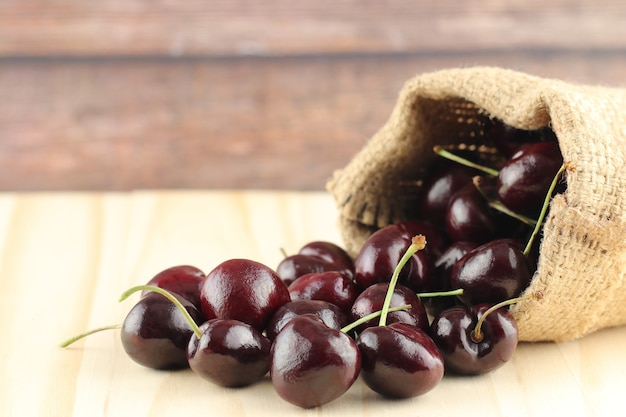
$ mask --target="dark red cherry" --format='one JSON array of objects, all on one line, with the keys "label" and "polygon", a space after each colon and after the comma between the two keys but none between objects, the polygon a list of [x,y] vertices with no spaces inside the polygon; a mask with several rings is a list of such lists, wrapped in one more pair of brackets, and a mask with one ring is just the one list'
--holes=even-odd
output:
[{"label": "dark red cherry", "polygon": [[200,376],[218,385],[226,387],[241,387],[250,385],[262,379],[269,369],[271,342],[253,327],[237,320],[225,319],[214,319],[202,324],[199,328],[202,334],[200,338],[193,334],[190,339],[187,348],[187,357],[191,369]]},{"label": "dark red cherry", "polygon": [[464,255],[453,267],[450,276],[450,287],[463,289],[463,294],[457,297],[466,305],[474,305],[482,303],[497,303],[517,296],[530,284],[531,276],[528,263],[518,241],[507,239],[498,239],[479,246]]},{"label": "dark red cherry", "polygon": [[484,196],[480,192],[473,184],[469,184],[458,191],[452,196],[449,202],[446,213],[446,230],[449,237],[454,241],[471,241],[480,244],[488,242],[496,237],[498,229],[497,219]]},{"label": "dark red cherry", "polygon": [[[458,241],[451,244],[441,256],[435,261],[436,283],[434,291],[448,291],[453,289],[450,283],[450,275],[453,267],[463,256],[478,246],[475,242],[462,241]],[[455,297],[430,297],[422,300],[423,303],[428,313],[434,315],[446,308],[456,305],[458,302]]]},{"label": "dark red cherry", "polygon": [[202,286],[200,295],[203,313],[209,318],[225,318],[238,320],[249,324],[260,331],[264,330],[271,316],[283,305],[290,301],[289,293],[286,285],[272,269],[258,262],[246,259],[231,259],[220,264],[207,274]]},{"label": "dark red cherry", "polygon": [[454,193],[465,186],[472,183],[472,177],[477,174],[469,168],[460,164],[452,162],[446,160],[447,163],[440,163],[425,181],[418,195],[420,217],[441,228],[445,228],[445,220],[448,203]]},{"label": "dark red cherry", "polygon": [[[201,311],[200,294],[200,287],[205,276],[205,273],[197,267],[188,265],[180,265],[165,269],[154,276],[146,285],[155,286],[180,295],[189,301]],[[141,294],[142,296],[150,292],[144,290]]]},{"label": "dark red cherry", "polygon": [[289,285],[288,289],[292,301],[309,299],[327,301],[339,307],[344,311],[349,312],[358,294],[358,291],[353,281],[343,273],[336,271],[327,271],[329,272],[305,274],[299,277]]},{"label": "dark red cherry", "polygon": [[431,327],[431,336],[444,358],[446,370],[454,373],[465,374],[482,374],[492,371],[505,364],[512,357],[518,342],[518,335],[517,326],[513,317],[505,308],[498,309],[488,315],[481,327],[482,340],[476,340],[473,333],[479,319],[490,306],[482,304],[472,307],[457,306],[444,311],[434,318]]},{"label": "dark red cherry", "polygon": [[366,328],[359,336],[357,343],[362,357],[361,376],[364,381],[372,390],[387,397],[404,398],[419,396],[433,389],[442,379],[444,372],[444,363],[443,358],[434,342],[427,333],[413,326],[401,323],[394,323],[387,326],[381,326]]},{"label": "dark red cherry", "polygon": [[285,304],[275,312],[268,324],[266,331],[267,336],[270,340],[274,340],[276,336],[289,321],[298,316],[306,314],[311,314],[317,316],[327,327],[340,330],[349,323],[349,318],[347,314],[337,306],[329,302],[318,300],[296,300]]},{"label": "dark red cherry", "polygon": [[[428,318],[425,308],[421,301],[412,290],[402,285],[396,285],[393,295],[391,299],[390,307],[397,307],[405,305],[412,305],[410,309],[402,310],[389,313],[387,317],[387,323],[400,322],[414,326],[423,330],[427,330],[429,325]],[[352,320],[355,321],[370,314],[381,310],[389,287],[389,283],[378,283],[367,288],[356,299],[351,310]],[[367,327],[377,326],[379,322],[378,318],[369,321],[357,327],[357,332],[363,331]]]},{"label": "dark red cherry", "polygon": [[276,337],[272,345],[270,375],[273,386],[280,397],[290,403],[303,408],[317,407],[337,399],[350,388],[358,376],[361,368],[361,357],[357,345],[350,337],[338,330],[326,327],[316,316],[302,315],[291,320]]},{"label": "dark red cherry", "polygon": [[[365,241],[355,259],[355,282],[361,291],[377,283],[389,282],[396,266],[411,243],[413,229],[408,229],[404,225],[392,224],[376,231]],[[432,257],[428,251],[422,250],[413,255],[401,271],[399,279],[401,283],[416,292],[430,291],[434,285],[434,270]],[[426,234],[427,248],[430,243],[429,238]]]},{"label": "dark red cherry", "polygon": [[[151,293],[142,297],[129,312],[123,322],[120,334],[123,349],[132,360],[143,366],[155,369],[176,369],[188,367],[186,352],[187,345],[193,331],[178,308],[171,301],[159,294]],[[201,323],[203,319],[202,314],[188,301],[177,294],[173,294],[184,306],[196,323]]]},{"label": "dark red cherry", "polygon": [[276,271],[279,276],[287,286],[294,282],[299,277],[306,274],[315,273],[320,273],[338,270],[338,266],[324,259],[307,255],[299,254],[295,254],[285,257],[278,265]]},{"label": "dark red cherry", "polygon": [[342,271],[351,278],[354,272],[354,262],[346,250],[334,243],[326,241],[313,241],[306,244],[299,250],[298,254],[320,258],[336,265],[338,271]]},{"label": "dark red cherry", "polygon": [[558,143],[553,141],[526,144],[521,147],[513,154],[508,162],[501,168],[498,178],[498,199],[509,209],[520,214],[536,215],[542,207],[544,200],[553,179],[563,162]]}]

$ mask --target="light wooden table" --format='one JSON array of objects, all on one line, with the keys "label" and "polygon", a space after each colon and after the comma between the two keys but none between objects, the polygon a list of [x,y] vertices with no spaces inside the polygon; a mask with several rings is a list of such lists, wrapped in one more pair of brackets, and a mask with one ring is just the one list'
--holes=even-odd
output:
[{"label": "light wooden table", "polygon": [[0,416],[212,416],[273,416],[277,415],[336,416],[588,416],[620,416],[626,382],[626,328],[608,329],[571,343],[522,344],[509,364],[489,375],[478,377],[446,377],[436,389],[422,397],[394,402],[377,396],[358,381],[341,399],[316,410],[301,410],[279,399],[267,380],[249,388],[234,390],[216,387],[194,375],[191,371],[159,372],[140,367],[125,356],[116,330],[94,335],[66,349],[58,348],[59,341],[90,328],[120,322],[134,301],[116,302],[120,294],[130,286],[143,283],[160,270],[178,264],[192,264],[207,270],[230,257],[248,257],[275,267],[281,258],[280,247],[292,253],[307,241],[321,239],[341,243],[335,225],[336,212],[330,197],[324,193],[272,192],[137,192],[100,194],[72,193],[0,194],[0,371]]}]

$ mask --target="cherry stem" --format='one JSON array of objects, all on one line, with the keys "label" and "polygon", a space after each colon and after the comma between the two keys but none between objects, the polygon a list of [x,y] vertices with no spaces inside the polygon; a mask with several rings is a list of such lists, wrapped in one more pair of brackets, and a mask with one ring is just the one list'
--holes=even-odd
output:
[{"label": "cherry stem", "polygon": [[[340,329],[344,334],[359,326],[371,320],[381,316],[382,310],[377,311],[362,317],[347,325]],[[387,312],[392,312],[410,309],[413,305],[403,305],[389,308]]]},{"label": "cherry stem", "polygon": [[417,252],[424,249],[426,245],[426,238],[422,235],[417,235],[412,238],[411,243],[402,257],[396,266],[392,275],[382,308],[379,322],[379,326],[385,326],[387,317],[389,310],[392,297],[401,271],[411,257]]},{"label": "cherry stem", "polygon": [[544,219],[549,207],[553,192],[563,172],[564,172],[568,165],[567,163],[563,163],[555,175],[546,194],[542,208],[536,224],[523,252],[525,256],[528,256],[532,248],[532,246],[541,228]]},{"label": "cherry stem", "polygon": [[429,298],[438,297],[453,296],[462,295],[464,291],[461,287],[460,289],[450,290],[448,291],[430,292],[417,293],[416,295],[420,298]]},{"label": "cherry stem", "polygon": [[539,290],[533,293],[528,295],[505,300],[492,306],[485,311],[482,315],[477,322],[475,327],[471,334],[471,339],[476,343],[481,342],[484,338],[484,334],[481,329],[484,322],[487,316],[493,312],[503,307],[513,304],[525,301],[532,300],[540,300],[543,298],[543,294]]},{"label": "cherry stem", "polygon": [[481,186],[482,182],[482,178],[479,176],[475,176],[472,180],[473,184],[477,190],[485,199],[490,207],[524,223],[531,226],[536,226],[537,221],[526,216],[517,213],[509,209],[500,202],[496,200],[496,201],[490,199]]},{"label": "cherry stem", "polygon": [[70,338],[66,340],[59,345],[60,347],[65,348],[77,341],[88,336],[102,331],[119,329],[122,327],[119,323],[115,325],[110,325],[96,328],[85,332]]},{"label": "cherry stem", "polygon": [[178,299],[168,291],[156,286],[148,285],[140,285],[131,288],[127,290],[121,295],[119,300],[120,302],[125,300],[131,295],[136,292],[141,291],[150,291],[155,292],[165,297],[175,305],[180,311],[188,323],[191,328],[198,339],[203,335],[197,324],[186,309]]},{"label": "cherry stem", "polygon": [[449,151],[438,145],[435,145],[433,149],[436,154],[440,156],[453,161],[469,167],[476,169],[485,173],[491,176],[497,177],[499,175],[499,171],[492,168],[475,163],[465,158],[459,156]]}]

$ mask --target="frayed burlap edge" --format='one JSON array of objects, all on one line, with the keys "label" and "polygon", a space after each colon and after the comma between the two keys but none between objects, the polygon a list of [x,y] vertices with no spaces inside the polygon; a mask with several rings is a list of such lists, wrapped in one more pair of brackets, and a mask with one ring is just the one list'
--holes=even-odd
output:
[{"label": "frayed burlap edge", "polygon": [[626,324],[626,238],[626,170],[626,89],[576,85],[499,68],[476,67],[460,69],[451,69],[418,75],[406,83],[388,120],[346,167],[336,172],[326,186],[335,199],[339,213],[338,225],[348,252],[356,254],[364,240],[377,228],[410,218],[420,180],[436,157],[431,148],[436,144],[480,143],[480,118],[495,117],[517,128],[534,129],[550,126],[557,136],[563,156],[575,169],[567,174],[568,194],[554,200],[544,227],[537,272],[527,292],[540,290],[545,297],[540,301],[528,301],[511,309],[518,322],[521,341],[562,341],[575,339],[602,328]]}]

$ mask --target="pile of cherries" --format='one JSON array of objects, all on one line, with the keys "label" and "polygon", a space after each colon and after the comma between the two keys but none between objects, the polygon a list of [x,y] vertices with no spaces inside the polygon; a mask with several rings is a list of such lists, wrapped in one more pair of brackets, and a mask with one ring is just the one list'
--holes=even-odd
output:
[{"label": "pile of cherries", "polygon": [[[275,269],[250,259],[228,259],[206,274],[195,266],[183,265],[166,269],[141,286],[131,288],[122,295],[122,300],[140,290],[142,295],[119,327],[124,350],[133,361],[154,369],[189,368],[214,384],[226,387],[249,386],[268,375],[279,397],[304,409],[324,405],[345,393],[360,375],[366,385],[384,397],[401,398],[414,397],[432,390],[447,373],[475,375],[492,371],[510,360],[518,342],[517,324],[505,306],[531,298],[540,299],[540,293],[520,298],[536,269],[536,240],[551,197],[557,190],[565,168],[556,139],[550,131],[521,131],[495,121],[485,128],[493,146],[505,159],[498,171],[482,166],[472,151],[435,148],[441,158],[421,186],[415,220],[383,227],[371,234],[353,260],[343,248],[330,242],[316,241],[304,245],[297,254],[286,256]],[[92,331],[63,343],[65,347]]]}]

